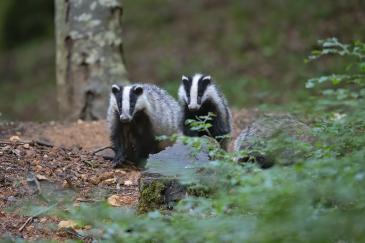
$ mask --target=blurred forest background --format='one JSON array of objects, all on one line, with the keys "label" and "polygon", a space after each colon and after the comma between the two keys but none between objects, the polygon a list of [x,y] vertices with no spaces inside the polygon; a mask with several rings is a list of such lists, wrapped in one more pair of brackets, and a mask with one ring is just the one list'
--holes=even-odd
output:
[{"label": "blurred forest background", "polygon": [[[302,88],[306,79],[330,64],[334,72],[340,64],[335,61],[304,65],[305,56],[316,46],[317,40],[335,36],[341,41],[365,40],[365,2],[361,0],[296,0],[262,0],[258,1],[218,0],[185,1],[175,0],[124,0],[124,24],[123,35],[126,65],[131,82],[152,82],[164,86],[172,95],[176,94],[181,75],[196,72],[209,73],[218,81],[233,107],[249,107],[268,104],[283,104],[289,101],[297,101],[305,99],[308,91]],[[56,97],[54,34],[54,0],[0,0],[0,120],[49,120],[58,119]]]}]

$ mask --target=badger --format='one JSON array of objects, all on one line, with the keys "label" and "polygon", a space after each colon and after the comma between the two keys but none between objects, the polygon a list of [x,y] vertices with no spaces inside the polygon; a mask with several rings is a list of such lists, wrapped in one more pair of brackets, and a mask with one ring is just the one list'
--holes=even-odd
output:
[{"label": "badger", "polygon": [[164,135],[169,136],[179,131],[181,116],[180,106],[175,99],[170,96],[167,92],[154,85],[147,84],[119,85],[113,84],[107,115],[107,120],[109,125],[111,142],[115,152],[115,156],[113,160],[113,166],[117,167],[121,165],[126,161],[131,161],[137,165],[151,154],[161,151],[167,144],[162,145],[155,137]]},{"label": "badger", "polygon": [[[227,150],[229,139],[232,129],[232,122],[231,113],[226,100],[212,80],[211,76],[208,76],[200,74],[196,74],[192,77],[182,76],[182,82],[178,91],[178,95],[183,115],[180,124],[183,134],[187,136],[201,136],[206,135],[215,138],[220,144],[223,149]],[[206,116],[210,112],[216,114],[211,121],[211,127],[206,131],[194,131],[186,122],[187,119],[195,119],[200,116]]]}]

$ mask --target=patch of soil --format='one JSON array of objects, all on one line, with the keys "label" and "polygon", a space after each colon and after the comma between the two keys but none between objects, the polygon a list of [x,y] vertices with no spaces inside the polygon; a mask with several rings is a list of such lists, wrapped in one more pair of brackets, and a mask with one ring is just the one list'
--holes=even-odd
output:
[{"label": "patch of soil", "polygon": [[[113,195],[119,197],[118,206],[134,207],[138,199],[138,181],[140,174],[139,170],[131,166],[118,169],[112,168],[111,162],[98,155],[93,154],[90,150],[102,146],[108,145],[108,141],[105,128],[105,122],[80,122],[67,124],[44,124],[30,123],[8,124],[0,126],[0,236],[11,236],[12,239],[21,238],[28,240],[43,239],[49,239],[58,240],[72,238],[73,236],[57,227],[59,221],[58,217],[41,215],[36,217],[20,231],[21,227],[31,215],[27,213],[27,202],[31,201],[34,205],[46,207],[53,203],[61,204],[65,201],[72,203],[92,203],[102,201]],[[50,147],[30,142],[34,140],[42,140],[54,146]]]},{"label": "patch of soil", "polygon": [[[70,202],[75,204],[107,201],[112,205],[134,207],[138,200],[138,181],[141,173],[137,168],[130,166],[119,169],[112,168],[111,162],[105,159],[100,155],[92,153],[95,149],[109,145],[107,126],[106,121],[90,122],[84,122],[80,121],[72,123],[34,123],[30,122],[22,123],[7,123],[0,124],[0,236],[9,236],[13,239],[20,238],[28,240],[44,239],[61,240],[71,239],[75,237],[75,232],[66,231],[57,227],[61,219],[55,216],[41,215],[35,217],[21,229],[24,224],[32,214],[27,208],[26,203],[46,207],[56,202],[59,206],[65,202]],[[257,111],[233,110],[234,127],[232,141],[257,113]]]},{"label": "patch of soil", "polygon": [[[85,122],[80,120],[80,121],[72,123],[60,122],[38,123],[29,122],[17,124],[11,124],[3,125],[8,128],[8,132],[4,131],[0,133],[0,138],[8,138],[13,135],[18,135],[23,140],[36,140],[48,142],[56,146],[73,147],[73,146],[80,147],[86,150],[92,150],[109,144],[107,125],[106,121],[101,121]],[[2,130],[0,126],[0,131]]]}]

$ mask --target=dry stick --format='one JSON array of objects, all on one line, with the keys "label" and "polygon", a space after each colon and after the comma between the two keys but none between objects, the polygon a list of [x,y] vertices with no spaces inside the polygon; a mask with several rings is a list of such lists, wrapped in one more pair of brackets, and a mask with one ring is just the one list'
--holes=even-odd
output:
[{"label": "dry stick", "polygon": [[50,143],[43,141],[37,140],[33,140],[32,143],[47,147],[54,147],[54,145]]},{"label": "dry stick", "polygon": [[105,146],[97,149],[93,151],[92,152],[93,156],[94,155],[99,152],[110,148],[110,149],[114,149],[109,145],[107,146]]},{"label": "dry stick", "polygon": [[33,222],[33,219],[48,211],[58,205],[58,203],[56,203],[54,204],[49,207],[45,209],[40,211],[34,215],[28,218],[26,221],[18,230],[20,233],[32,220]]},{"label": "dry stick", "polygon": [[32,217],[29,217],[26,221],[18,230],[20,233],[32,220],[33,222],[34,216],[30,216]]},{"label": "dry stick", "polygon": [[54,147],[54,145],[50,143],[43,141],[38,140],[24,141],[8,141],[0,140],[0,144],[11,145],[18,145],[31,144],[35,144],[48,147]]}]

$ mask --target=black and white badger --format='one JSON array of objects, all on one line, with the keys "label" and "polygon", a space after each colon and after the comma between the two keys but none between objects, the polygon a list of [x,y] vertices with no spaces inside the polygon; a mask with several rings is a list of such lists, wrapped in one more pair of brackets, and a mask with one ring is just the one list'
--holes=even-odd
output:
[{"label": "black and white badger", "polygon": [[[223,149],[227,149],[229,138],[218,138],[216,137],[230,135],[232,130],[232,121],[231,114],[226,99],[220,92],[210,76],[206,76],[201,74],[196,74],[192,77],[182,76],[182,83],[179,88],[178,95],[180,104],[182,105],[182,110],[183,114],[182,119],[182,130],[184,135],[189,136],[202,136],[204,135],[211,136],[217,139]],[[215,114],[211,123],[212,126],[208,129],[210,133],[203,131],[194,131],[184,122],[188,119],[196,119],[196,117],[207,115],[210,112]]]},{"label": "black and white badger", "polygon": [[108,111],[107,118],[109,124],[111,141],[115,151],[115,155],[113,162],[113,166],[119,166],[127,160],[137,164],[147,157],[152,153],[156,153],[163,149],[160,142],[156,140],[156,136],[169,135],[179,132],[179,128],[181,117],[181,109],[177,102],[165,91],[154,85],[144,84],[134,84],[125,86],[117,85],[113,85],[110,100]]}]

